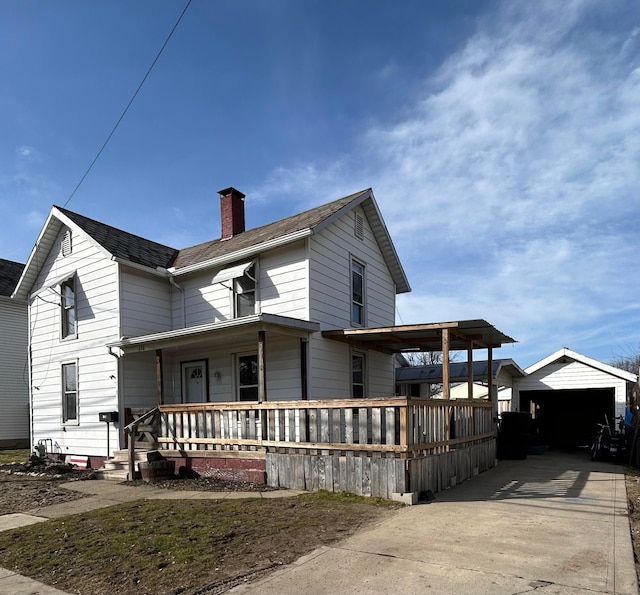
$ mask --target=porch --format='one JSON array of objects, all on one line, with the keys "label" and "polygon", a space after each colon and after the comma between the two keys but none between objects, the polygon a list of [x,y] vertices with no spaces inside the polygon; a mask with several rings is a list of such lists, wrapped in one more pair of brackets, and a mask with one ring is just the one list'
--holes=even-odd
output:
[{"label": "porch", "polygon": [[155,440],[163,455],[202,475],[216,475],[221,470],[242,462],[253,461],[254,470],[260,470],[267,486],[308,490],[346,491],[361,495],[416,501],[419,494],[428,491],[439,492],[495,465],[495,449],[493,403],[479,400],[431,400],[393,397],[384,398],[307,401],[238,402],[161,405],[128,425],[125,429],[129,435],[129,476],[134,477],[136,436],[140,429],[154,428]]}]

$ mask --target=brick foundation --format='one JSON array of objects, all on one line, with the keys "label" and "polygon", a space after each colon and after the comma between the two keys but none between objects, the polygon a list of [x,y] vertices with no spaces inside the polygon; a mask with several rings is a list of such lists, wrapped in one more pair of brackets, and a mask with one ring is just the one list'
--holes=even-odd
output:
[{"label": "brick foundation", "polygon": [[176,470],[180,472],[194,472],[203,477],[207,477],[230,481],[245,482],[266,485],[266,461],[261,459],[220,458],[212,457],[203,458],[195,457],[170,457],[176,461]]}]

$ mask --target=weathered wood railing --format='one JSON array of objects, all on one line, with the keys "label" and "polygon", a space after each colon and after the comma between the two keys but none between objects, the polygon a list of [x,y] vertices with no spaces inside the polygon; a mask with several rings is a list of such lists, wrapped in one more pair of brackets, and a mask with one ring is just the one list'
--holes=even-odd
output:
[{"label": "weathered wood railing", "polygon": [[154,430],[154,421],[160,412],[157,407],[144,413],[135,415],[134,421],[124,427],[124,433],[127,438],[128,460],[128,476],[130,480],[136,478],[135,467],[135,451],[137,444],[137,438],[139,434],[146,436],[146,441],[151,442],[156,437],[149,437]]},{"label": "weathered wood railing", "polygon": [[479,400],[429,400],[394,397],[373,399],[306,401],[272,401],[264,403],[212,403],[169,405],[160,405],[161,429],[157,440],[161,449],[168,451],[178,451],[188,456],[199,456],[195,451],[242,451],[296,449],[301,452],[322,452],[326,454],[332,451],[374,452],[405,458],[442,453],[493,438],[493,409],[491,403]]}]

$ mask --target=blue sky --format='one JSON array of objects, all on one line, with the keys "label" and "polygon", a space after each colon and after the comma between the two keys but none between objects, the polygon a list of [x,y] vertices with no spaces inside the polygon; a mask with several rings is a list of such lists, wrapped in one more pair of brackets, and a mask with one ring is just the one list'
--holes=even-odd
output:
[{"label": "blue sky", "polygon": [[[635,1],[496,1],[268,0],[193,0],[178,29],[100,159],[67,206],[72,210],[139,235],[180,248],[220,236],[218,190],[232,185],[246,193],[247,227],[260,225],[371,186],[414,290],[398,299],[398,323],[484,318],[520,342],[497,351],[525,367],[564,346],[606,362],[639,349],[640,322],[640,5]],[[3,0],[0,13],[0,257],[25,262],[52,204],[64,205],[133,94],[186,3],[172,0],[92,1]]]}]

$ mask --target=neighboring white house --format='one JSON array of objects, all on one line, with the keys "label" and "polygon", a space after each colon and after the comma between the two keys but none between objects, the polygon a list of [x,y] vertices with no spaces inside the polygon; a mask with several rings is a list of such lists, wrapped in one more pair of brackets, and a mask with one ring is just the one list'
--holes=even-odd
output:
[{"label": "neighboring white house", "polygon": [[[394,355],[324,337],[321,330],[388,326],[394,323],[396,294],[411,290],[371,190],[366,190],[277,222],[249,230],[244,227],[244,195],[231,187],[221,191],[222,238],[182,250],[155,243],[56,206],[51,210],[13,295],[18,300],[28,300],[31,331],[31,371],[33,442],[48,440],[59,453],[104,457],[114,450],[124,446],[122,427],[130,408],[152,408],[159,404],[209,401],[314,399],[394,395]],[[120,421],[108,424],[100,421],[99,413],[109,412]]]},{"label": "neighboring white house", "polygon": [[24,267],[22,263],[0,259],[0,333],[2,337],[0,341],[0,448],[27,448],[29,444],[28,339],[27,306],[26,300],[12,300],[10,297],[17,284]]},{"label": "neighboring white house", "polygon": [[637,380],[636,375],[603,363],[563,347],[554,353],[525,369],[525,376],[516,380],[513,390],[512,410],[532,412],[540,440],[545,440],[557,447],[574,447],[588,444],[597,424],[608,421],[613,428],[614,418],[624,416],[629,394]]}]

